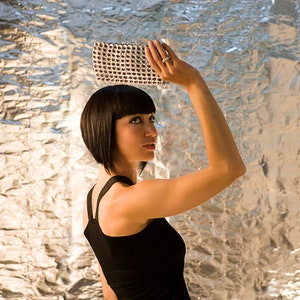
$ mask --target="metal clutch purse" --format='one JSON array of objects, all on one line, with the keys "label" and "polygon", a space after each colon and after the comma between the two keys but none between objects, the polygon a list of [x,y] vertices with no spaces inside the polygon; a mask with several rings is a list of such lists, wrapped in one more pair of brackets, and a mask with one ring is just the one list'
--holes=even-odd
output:
[{"label": "metal clutch purse", "polygon": [[98,80],[106,83],[123,84],[150,85],[159,85],[166,86],[167,83],[161,79],[151,67],[146,59],[145,54],[144,45],[139,44],[117,43],[109,43],[98,41],[94,43],[92,54],[94,71]]}]

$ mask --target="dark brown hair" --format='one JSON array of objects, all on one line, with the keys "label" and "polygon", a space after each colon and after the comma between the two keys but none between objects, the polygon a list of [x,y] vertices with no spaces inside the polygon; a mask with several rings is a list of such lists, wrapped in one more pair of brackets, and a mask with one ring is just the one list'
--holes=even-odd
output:
[{"label": "dark brown hair", "polygon": [[[102,164],[107,172],[111,175],[115,170],[112,159],[113,159],[113,152],[116,147],[116,137],[115,128],[116,120],[121,118],[127,115],[155,113],[156,109],[153,101],[147,93],[140,89],[132,86],[124,85],[116,85],[112,86],[108,86],[100,89],[93,94],[88,101],[85,106],[81,116],[80,125],[82,136],[85,144],[98,164]],[[140,170],[142,171],[146,165],[146,162],[140,162]]]}]

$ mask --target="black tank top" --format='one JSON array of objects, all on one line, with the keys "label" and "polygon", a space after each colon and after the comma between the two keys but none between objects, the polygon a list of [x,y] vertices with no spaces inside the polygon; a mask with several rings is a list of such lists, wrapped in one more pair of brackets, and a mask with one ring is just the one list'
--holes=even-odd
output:
[{"label": "black tank top", "polygon": [[97,202],[95,217],[93,217],[91,197],[93,188],[89,193],[87,199],[87,205],[89,221],[84,233],[92,248],[102,268],[104,274],[108,283],[117,296],[118,300],[190,300],[183,275],[185,250],[185,244],[181,237],[177,232],[164,218],[154,219],[141,232],[127,236],[113,237],[105,235],[101,229],[98,220],[98,214],[99,202],[104,195],[115,182],[121,182],[129,185],[133,185],[132,181],[128,178],[123,176],[113,176],[106,184],[100,193]]}]

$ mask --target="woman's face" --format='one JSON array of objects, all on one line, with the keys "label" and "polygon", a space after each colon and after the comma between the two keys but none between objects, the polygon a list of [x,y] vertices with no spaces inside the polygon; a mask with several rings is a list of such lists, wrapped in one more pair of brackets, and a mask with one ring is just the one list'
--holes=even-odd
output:
[{"label": "woman's face", "polygon": [[138,163],[142,161],[147,162],[154,158],[154,154],[157,136],[157,132],[154,123],[155,119],[154,112],[150,114],[138,114],[125,116],[121,118],[116,121],[116,142],[117,148],[114,157],[114,161],[122,162],[122,160],[132,163]]}]

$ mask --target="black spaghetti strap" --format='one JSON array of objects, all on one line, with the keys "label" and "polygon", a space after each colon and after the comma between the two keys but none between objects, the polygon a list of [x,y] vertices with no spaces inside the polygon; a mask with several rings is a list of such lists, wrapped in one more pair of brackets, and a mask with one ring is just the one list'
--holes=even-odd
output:
[{"label": "black spaghetti strap", "polygon": [[97,202],[95,217],[95,219],[99,220],[98,219],[98,215],[99,205],[101,199],[114,183],[119,182],[121,182],[129,185],[133,185],[134,183],[127,177],[119,175],[117,175],[112,177],[106,182],[106,183],[102,189],[98,197]]},{"label": "black spaghetti strap", "polygon": [[92,206],[92,194],[94,187],[94,185],[91,190],[89,192],[87,196],[87,204],[88,218],[89,220],[93,219]]}]

